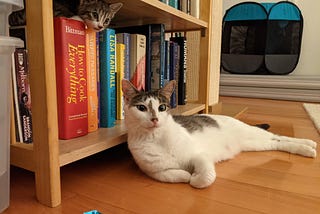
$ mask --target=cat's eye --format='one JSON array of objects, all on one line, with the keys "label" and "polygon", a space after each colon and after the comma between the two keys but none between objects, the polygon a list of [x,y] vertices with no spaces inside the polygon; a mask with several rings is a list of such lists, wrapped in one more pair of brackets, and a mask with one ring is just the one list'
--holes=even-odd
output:
[{"label": "cat's eye", "polygon": [[93,18],[97,20],[99,15],[98,14],[97,12],[92,12],[92,14]]},{"label": "cat's eye", "polygon": [[167,106],[165,104],[161,104],[158,108],[159,111],[162,112],[167,110]]},{"label": "cat's eye", "polygon": [[109,23],[111,19],[110,18],[106,18],[105,23],[105,24],[109,24]]},{"label": "cat's eye", "polygon": [[146,106],[142,105],[137,105],[136,107],[139,111],[143,111],[141,112],[147,111],[147,110]]}]

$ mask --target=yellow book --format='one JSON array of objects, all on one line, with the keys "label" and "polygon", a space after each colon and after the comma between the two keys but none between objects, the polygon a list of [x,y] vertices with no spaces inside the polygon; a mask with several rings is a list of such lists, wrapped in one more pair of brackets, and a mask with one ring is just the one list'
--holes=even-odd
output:
[{"label": "yellow book", "polygon": [[97,130],[98,128],[98,101],[97,80],[97,55],[96,36],[96,32],[92,30],[86,29],[86,53],[87,83],[88,109],[88,132],[92,132]]},{"label": "yellow book", "polygon": [[123,102],[123,95],[122,90],[121,81],[124,77],[125,58],[125,45],[120,43],[118,43],[117,42],[116,47],[117,73],[117,120],[119,120],[124,119]]}]

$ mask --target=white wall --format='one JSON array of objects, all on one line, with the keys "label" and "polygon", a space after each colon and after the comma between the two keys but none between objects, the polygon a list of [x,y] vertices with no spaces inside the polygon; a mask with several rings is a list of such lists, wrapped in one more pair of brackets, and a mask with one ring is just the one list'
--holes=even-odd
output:
[{"label": "white wall", "polygon": [[[320,24],[319,26],[320,18],[320,0],[290,0],[298,6],[301,11],[302,15],[304,19],[304,24],[301,50],[299,62],[296,68],[290,75],[313,75],[320,76]],[[223,0],[223,16],[226,10],[237,3],[244,2],[243,0]],[[278,2],[280,1],[268,0],[256,0],[256,2]]]}]

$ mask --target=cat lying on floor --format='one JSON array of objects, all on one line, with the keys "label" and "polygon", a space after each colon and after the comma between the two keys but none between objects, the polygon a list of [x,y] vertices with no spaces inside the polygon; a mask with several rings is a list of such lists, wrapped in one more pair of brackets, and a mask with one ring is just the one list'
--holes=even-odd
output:
[{"label": "cat lying on floor", "polygon": [[125,113],[125,123],[128,130],[128,147],[140,169],[152,178],[164,182],[170,182],[175,183],[180,182],[189,183],[194,187],[199,188],[203,188],[207,187],[213,183],[216,177],[214,163],[232,158],[242,151],[261,151],[276,150],[283,151],[308,157],[316,157],[316,142],[306,139],[301,139],[276,135],[260,128],[248,125],[234,118],[220,115],[200,114],[188,116],[174,116],[169,113],[169,99],[175,87],[175,81],[170,82],[160,90],[152,92],[148,92],[138,91],[128,80],[122,80],[122,87],[125,103],[124,109]]}]

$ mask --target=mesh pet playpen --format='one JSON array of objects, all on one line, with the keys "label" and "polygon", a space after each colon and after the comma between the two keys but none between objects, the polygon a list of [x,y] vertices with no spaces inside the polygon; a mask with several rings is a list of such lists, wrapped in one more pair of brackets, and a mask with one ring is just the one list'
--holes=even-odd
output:
[{"label": "mesh pet playpen", "polygon": [[260,4],[255,2],[245,2],[235,5],[226,11],[223,20],[222,39],[221,62],[223,69],[231,73],[242,74],[288,74],[293,71],[297,64],[299,59],[303,26],[303,17],[298,7],[293,3],[286,1],[282,1],[277,3],[264,3]]}]

